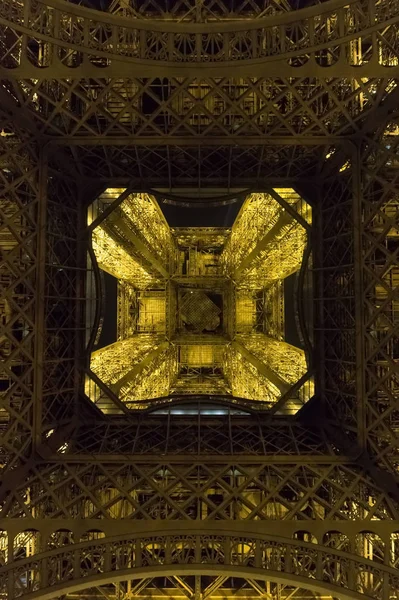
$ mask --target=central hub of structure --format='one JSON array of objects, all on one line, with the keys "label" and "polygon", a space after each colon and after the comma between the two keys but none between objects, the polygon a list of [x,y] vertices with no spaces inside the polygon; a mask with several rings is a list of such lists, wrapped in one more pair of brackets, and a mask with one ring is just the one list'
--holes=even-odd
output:
[{"label": "central hub of structure", "polygon": [[180,322],[183,330],[199,333],[206,331],[215,331],[220,327],[221,323],[221,316],[220,318],[221,309],[210,299],[209,295],[202,291],[191,291],[179,293],[179,312]]},{"label": "central hub of structure", "polygon": [[[274,189],[267,193],[252,194],[247,197],[232,228],[208,227],[170,228],[154,198],[147,194],[128,194],[124,189],[106,189],[90,208],[89,219],[94,252],[91,256],[94,279],[103,271],[105,302],[111,305],[108,288],[113,285],[117,292],[116,334],[114,339],[104,339],[109,327],[110,311],[104,311],[103,332],[89,348],[91,359],[87,370],[86,393],[104,411],[112,402],[132,409],[149,408],[156,398],[198,394],[216,395],[255,401],[258,407],[267,408],[274,404],[308,373],[307,387],[296,387],[291,404],[294,411],[313,394],[304,349],[286,341],[285,313],[286,279],[300,271],[311,221],[311,209],[292,188]],[[88,322],[88,331],[95,322]]]}]

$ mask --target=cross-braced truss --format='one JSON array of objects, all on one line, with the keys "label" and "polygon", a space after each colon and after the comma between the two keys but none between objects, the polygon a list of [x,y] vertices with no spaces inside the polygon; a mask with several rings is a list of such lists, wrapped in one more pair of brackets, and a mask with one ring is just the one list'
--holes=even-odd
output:
[{"label": "cross-braced truss", "polygon": [[[397,114],[398,6],[385,0],[328,1],[296,13],[285,3],[244,2],[232,12],[226,2],[182,2],[110,3],[110,15],[58,0],[7,2],[0,7],[1,53],[0,210],[1,330],[0,413],[3,478],[1,487],[0,592],[7,598],[104,598],[126,600],[135,597],[223,598],[236,596],[282,598],[397,598],[398,582],[398,322],[399,156]],[[254,415],[251,407],[221,403],[223,415],[204,415],[199,397],[192,397],[197,415],[176,415],[177,406],[160,405],[160,414],[135,417],[99,414],[85,399],[80,367],[85,364],[87,239],[84,208],[107,187],[129,186],[134,190],[196,188],[255,190],[294,187],[313,205],[313,261],[315,398],[295,420]],[[269,325],[278,336],[280,306],[275,302]]]}]

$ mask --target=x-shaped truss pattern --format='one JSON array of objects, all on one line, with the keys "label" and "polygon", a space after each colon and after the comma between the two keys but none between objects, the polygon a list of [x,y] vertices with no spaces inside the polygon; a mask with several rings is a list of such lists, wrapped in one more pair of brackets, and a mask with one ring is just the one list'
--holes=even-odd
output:
[{"label": "x-shaped truss pattern", "polygon": [[112,78],[96,77],[88,79],[26,79],[8,83],[9,90],[17,99],[20,107],[30,112],[39,132],[48,136],[67,136],[61,142],[66,145],[77,144],[83,139],[91,144],[110,145],[113,140],[132,138],[141,145],[149,143],[158,145],[195,136],[208,142],[210,138],[237,141],[244,135],[250,139],[265,136],[275,138],[287,136],[299,138],[333,136],[357,134],[368,112],[372,112],[395,86],[394,78],[331,78],[321,79],[313,76],[282,78],[225,77],[215,78],[179,77],[165,79],[157,77],[145,78]]},{"label": "x-shaped truss pattern", "polygon": [[39,206],[40,199],[39,182],[40,161],[36,144],[23,132],[18,131],[16,135],[0,137],[1,193],[0,220],[0,235],[1,245],[0,266],[1,288],[1,333],[0,337],[1,371],[0,413],[2,437],[2,461],[14,467],[26,460],[31,448],[34,405],[37,381],[35,375],[37,349],[40,343],[35,325],[39,316],[36,284],[39,267],[37,263]]},{"label": "x-shaped truss pattern", "polygon": [[[371,531],[398,554],[392,524],[397,517],[398,417],[398,249],[399,143],[395,91],[398,49],[394,33],[398,11],[395,3],[350,2],[347,8],[311,8],[291,31],[284,16],[277,39],[280,56],[269,57],[272,37],[268,37],[264,52],[271,70],[259,67],[261,23],[243,32],[225,36],[220,47],[214,30],[199,46],[184,21],[201,22],[201,14],[176,3],[183,27],[179,44],[173,27],[144,27],[144,58],[159,65],[133,66],[132,56],[114,60],[111,38],[120,52],[127,34],[106,14],[89,25],[83,11],[59,41],[62,19],[76,10],[52,0],[52,7],[39,14],[43,4],[3,2],[0,24],[8,50],[2,56],[2,113],[0,141],[1,192],[0,221],[2,301],[0,407],[3,477],[1,526],[9,540],[27,530],[22,544],[25,553],[44,549],[43,541],[64,527],[79,536],[100,522],[105,536],[121,533],[122,517],[137,523],[207,520],[274,522],[290,537],[292,524],[306,522],[306,529],[320,540],[320,522],[333,530]],[[136,189],[193,187],[256,188],[294,182],[315,201],[315,357],[318,397],[298,423],[256,421],[254,417],[178,420],[170,414],[135,421],[98,419],[79,396],[81,386],[75,365],[82,359],[85,258],[82,207],[107,183],[132,186]],[[132,585],[126,582],[102,588],[100,594],[120,600],[149,588],[148,578]],[[360,557],[381,561],[381,544],[368,534],[362,539]],[[173,583],[190,598],[209,588],[173,576]],[[362,591],[378,596],[377,571],[371,565]],[[223,20],[220,1],[204,5],[210,19]],[[143,3],[144,17],[164,16],[157,3]],[[246,68],[222,61],[239,47]],[[221,71],[206,70],[197,58],[206,52]],[[181,65],[166,65],[182,54],[190,67],[190,77]],[[285,598],[299,596],[300,584],[292,592],[279,588]],[[34,530],[43,536],[39,545],[31,544]],[[327,426],[321,433],[311,427],[314,420]],[[338,15],[329,30],[326,23],[330,15]],[[396,582],[383,593],[397,594]],[[352,28],[344,42],[342,26]],[[93,32],[91,48],[83,34]],[[318,406],[325,404],[326,414],[322,418]],[[225,584],[216,579],[214,593]]]}]

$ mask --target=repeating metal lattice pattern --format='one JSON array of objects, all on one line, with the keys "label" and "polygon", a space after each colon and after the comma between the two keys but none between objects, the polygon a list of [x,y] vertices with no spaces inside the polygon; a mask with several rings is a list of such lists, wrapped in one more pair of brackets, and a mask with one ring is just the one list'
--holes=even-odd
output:
[{"label": "repeating metal lattice pattern", "polygon": [[387,600],[395,596],[399,583],[397,571],[391,567],[329,546],[325,547],[307,542],[268,536],[222,533],[216,534],[203,529],[203,533],[190,533],[126,536],[61,547],[18,562],[0,570],[0,589],[2,593],[12,592],[14,598],[32,598],[36,597],[48,598],[71,589],[80,590],[85,589],[88,579],[95,584],[123,579],[126,575],[139,576],[145,573],[153,577],[162,572],[169,575],[179,574],[183,564],[188,574],[204,573],[213,575],[222,568],[226,575],[263,579],[262,573],[269,572],[272,579],[304,586],[309,585],[317,592],[327,592],[341,595],[343,589],[347,590],[344,598],[351,598],[351,592],[355,592],[360,597]]},{"label": "repeating metal lattice pattern", "polygon": [[74,140],[63,140],[63,144],[95,141],[110,145],[115,141],[128,136],[138,140],[139,145],[163,143],[190,139],[194,135],[201,137],[209,143],[209,138],[239,140],[245,135],[248,139],[246,145],[255,139],[258,146],[260,134],[275,138],[283,136],[296,136],[300,138],[354,134],[360,130],[365,118],[395,86],[394,79],[389,77],[345,78],[320,79],[314,76],[285,78],[224,76],[220,77],[172,77],[167,79],[156,77],[128,78],[105,78],[101,72],[88,79],[49,79],[31,74],[32,78],[8,83],[10,90],[24,109],[29,111],[38,131],[47,136],[67,136]]},{"label": "repeating metal lattice pattern", "polygon": [[341,61],[346,65],[360,65],[370,62],[388,67],[397,64],[397,56],[392,45],[395,41],[395,23],[398,13],[397,2],[376,2],[372,0],[326,3],[299,13],[287,12],[271,21],[256,19],[231,24],[227,22],[196,24],[163,21],[159,23],[138,19],[127,19],[119,21],[117,17],[93,12],[68,4],[39,1],[13,2],[9,0],[2,4],[3,31],[9,40],[2,61],[3,68],[17,69],[17,76],[23,76],[24,66],[40,68],[63,68],[67,70],[82,67],[86,56],[95,67],[109,68],[118,59],[122,59],[125,66],[139,62],[144,68],[158,62],[168,65],[180,65],[198,63],[215,63],[224,66],[252,61],[261,63],[285,60],[294,72],[308,62],[329,69]]},{"label": "repeating metal lattice pattern", "polygon": [[[77,592],[91,598],[172,597],[249,597],[294,598],[314,596],[396,599],[398,592],[398,321],[398,253],[399,141],[397,120],[398,8],[396,2],[332,1],[293,15],[285,4],[243,2],[241,14],[226,14],[223,1],[196,3],[176,2],[173,15],[154,0],[127,7],[114,1],[109,16],[56,0],[8,2],[1,5],[0,260],[1,291],[0,382],[1,462],[4,469],[1,488],[0,551],[2,593],[10,598],[65,595],[65,581],[78,584]],[[101,416],[79,396],[83,386],[75,366],[84,364],[86,239],[83,233],[83,208],[109,184],[135,188],[244,188],[254,190],[294,184],[313,205],[314,244],[316,400],[295,421],[240,414],[224,404],[225,417],[179,416],[160,402],[161,414],[136,418]],[[133,11],[141,13],[133,22],[122,18]],[[169,566],[168,579],[157,579]]]},{"label": "repeating metal lattice pattern", "polygon": [[[1,453],[2,466],[15,466],[25,459],[29,453],[32,439],[33,409],[35,390],[35,348],[38,343],[36,325],[38,307],[36,286],[37,276],[37,243],[40,164],[37,147],[24,131],[16,130],[6,136],[0,137],[0,186],[0,231],[1,251],[0,266],[1,288],[1,325],[0,348],[1,357],[0,376],[1,389],[0,393]],[[0,124],[4,127],[8,122],[3,118]]]},{"label": "repeating metal lattice pattern", "polygon": [[398,372],[399,350],[399,270],[398,263],[399,241],[399,182],[397,166],[399,147],[399,139],[389,133],[396,128],[396,123],[389,123],[380,145],[373,141],[368,141],[361,158],[361,177],[364,187],[360,209],[363,219],[360,232],[361,242],[361,258],[359,262],[360,278],[364,291],[360,311],[362,340],[359,344],[359,362],[363,375],[361,382],[364,398],[364,405],[360,420],[361,434],[369,445],[371,451],[386,468],[396,471],[398,463],[398,392],[399,376]]}]

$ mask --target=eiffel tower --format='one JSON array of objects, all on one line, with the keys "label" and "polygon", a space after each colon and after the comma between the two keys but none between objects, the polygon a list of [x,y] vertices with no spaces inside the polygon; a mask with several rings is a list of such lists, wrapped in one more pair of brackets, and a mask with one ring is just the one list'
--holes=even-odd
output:
[{"label": "eiffel tower", "polygon": [[262,600],[399,600],[399,87],[399,0],[82,0],[2,0],[0,7],[0,359],[0,600]]}]

